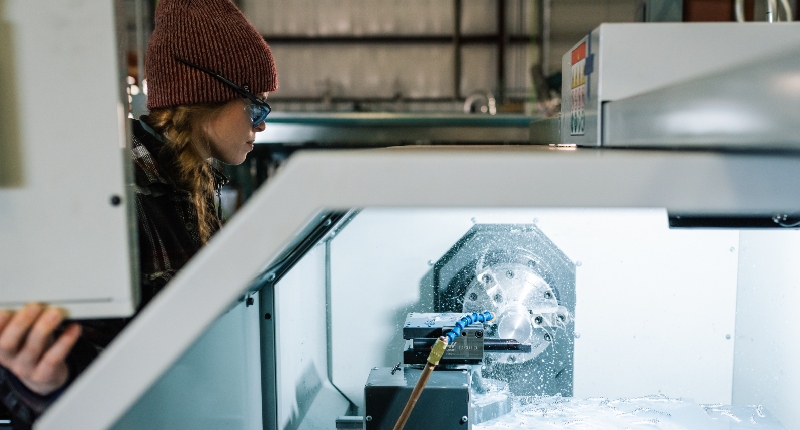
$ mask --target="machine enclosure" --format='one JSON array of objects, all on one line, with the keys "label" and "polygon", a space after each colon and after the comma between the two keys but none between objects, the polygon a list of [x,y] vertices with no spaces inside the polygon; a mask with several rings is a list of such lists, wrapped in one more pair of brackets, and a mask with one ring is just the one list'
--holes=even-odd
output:
[{"label": "machine enclosure", "polygon": [[627,23],[623,24],[602,24],[573,46],[562,58],[562,111],[560,125],[560,143],[582,146],[603,146],[603,104],[623,99],[703,76],[709,76],[789,50],[800,43],[800,27],[793,23]]}]

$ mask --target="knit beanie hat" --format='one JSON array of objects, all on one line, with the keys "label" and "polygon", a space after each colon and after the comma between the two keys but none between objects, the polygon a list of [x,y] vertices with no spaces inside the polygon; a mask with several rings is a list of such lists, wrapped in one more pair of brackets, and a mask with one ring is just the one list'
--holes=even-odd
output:
[{"label": "knit beanie hat", "polygon": [[248,85],[250,92],[256,94],[277,90],[277,72],[270,49],[260,34],[230,0],[159,0],[155,12],[155,27],[149,42],[145,64],[148,93],[147,109],[152,109],[187,104],[225,102],[241,96],[234,90],[206,73],[175,60],[176,57],[215,72],[241,87]]}]

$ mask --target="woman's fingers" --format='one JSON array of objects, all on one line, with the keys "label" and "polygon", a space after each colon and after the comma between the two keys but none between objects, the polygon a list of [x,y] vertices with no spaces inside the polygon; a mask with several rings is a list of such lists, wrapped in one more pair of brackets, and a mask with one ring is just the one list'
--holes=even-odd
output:
[{"label": "woman's fingers", "polygon": [[16,358],[17,365],[22,369],[32,369],[36,367],[42,355],[51,341],[53,333],[63,319],[63,313],[60,309],[51,307],[46,309],[36,320],[33,326],[28,333],[27,338],[23,346],[19,351]]},{"label": "woman's fingers", "polygon": [[4,356],[10,354],[15,356],[20,347],[22,342],[33,324],[45,308],[39,303],[29,303],[19,311],[15,313],[11,319],[6,325],[0,334],[0,356]]},{"label": "woman's fingers", "polygon": [[2,331],[6,324],[10,321],[14,314],[12,311],[3,309],[4,310],[0,310],[0,334]]},{"label": "woman's fingers", "polygon": [[[66,329],[53,345],[49,347],[40,360],[35,373],[43,375],[52,375],[59,372],[62,366],[66,371],[65,362],[67,356],[80,336],[82,330],[80,325],[74,323],[69,325]],[[54,379],[64,379],[59,381],[56,387],[57,388],[66,381],[68,375],[59,375]]]},{"label": "woman's fingers", "polygon": [[[15,312],[6,310],[2,310],[0,313],[0,336],[1,336],[5,327],[12,318]],[[0,366],[9,367],[9,365],[13,359],[13,352],[5,350],[4,348],[0,347]]]},{"label": "woman's fingers", "polygon": [[65,318],[63,311],[57,308],[47,308],[44,304],[30,303],[18,311],[14,312],[0,310],[0,365],[8,369],[16,375],[24,385],[40,395],[46,395],[62,387],[69,377],[69,372],[65,359],[80,336],[82,329],[78,324],[70,324],[55,341],[53,334]]}]

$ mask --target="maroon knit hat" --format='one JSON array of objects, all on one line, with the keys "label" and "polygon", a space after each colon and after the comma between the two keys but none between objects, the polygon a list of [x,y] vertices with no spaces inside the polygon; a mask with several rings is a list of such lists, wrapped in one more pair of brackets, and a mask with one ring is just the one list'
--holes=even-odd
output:
[{"label": "maroon knit hat", "polygon": [[150,39],[145,62],[147,85],[147,108],[152,109],[187,104],[225,102],[241,96],[235,91],[206,73],[176,61],[177,57],[215,72],[240,86],[248,85],[251,93],[271,92],[278,88],[277,72],[271,51],[259,33],[230,0],[160,0],[155,11],[155,27]]}]

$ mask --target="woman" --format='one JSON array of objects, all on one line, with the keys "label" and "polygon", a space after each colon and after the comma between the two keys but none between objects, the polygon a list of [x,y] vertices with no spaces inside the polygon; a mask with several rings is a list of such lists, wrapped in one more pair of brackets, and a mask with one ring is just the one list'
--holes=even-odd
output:
[{"label": "woman", "polygon": [[[240,165],[252,149],[256,133],[264,129],[264,120],[271,110],[265,99],[277,86],[277,75],[271,51],[258,32],[229,0],[160,0],[155,13],[155,28],[149,43],[146,61],[149,114],[134,122],[132,153],[135,164],[141,286],[141,307],[156,295],[222,225],[217,197],[226,178],[209,162],[214,159],[227,164]],[[13,414],[15,428],[27,428],[42,413],[124,326],[127,320],[86,321],[63,326],[64,315],[59,309],[32,302],[16,313],[0,310],[0,399]]]}]

